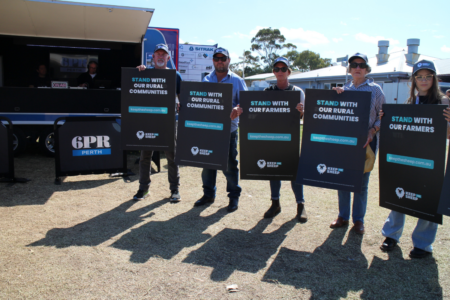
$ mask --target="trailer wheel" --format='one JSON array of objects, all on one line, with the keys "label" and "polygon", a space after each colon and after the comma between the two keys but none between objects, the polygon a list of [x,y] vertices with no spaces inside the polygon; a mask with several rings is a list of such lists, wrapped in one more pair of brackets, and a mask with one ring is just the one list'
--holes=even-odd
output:
[{"label": "trailer wheel", "polygon": [[39,146],[40,150],[44,155],[52,157],[55,155],[55,151],[54,147],[55,145],[54,130],[52,129],[47,129],[40,133],[39,138]]},{"label": "trailer wheel", "polygon": [[27,142],[27,141],[26,137],[24,133],[21,129],[16,127],[17,128],[13,128],[13,151],[14,155],[18,155],[24,152],[26,148]]}]

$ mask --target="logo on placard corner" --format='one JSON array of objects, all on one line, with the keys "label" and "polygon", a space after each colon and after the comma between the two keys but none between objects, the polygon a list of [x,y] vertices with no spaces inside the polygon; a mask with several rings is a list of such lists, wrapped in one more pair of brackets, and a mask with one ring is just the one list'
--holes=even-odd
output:
[{"label": "logo on placard corner", "polygon": [[258,160],[257,163],[258,167],[262,169],[263,168],[266,166],[266,161],[264,160]]},{"label": "logo on placard corner", "polygon": [[403,188],[399,187],[395,189],[395,192],[399,199],[402,199],[404,196],[407,200],[408,199],[416,201],[422,198],[423,197],[419,194],[414,193],[406,191]]},{"label": "logo on placard corner", "polygon": [[396,187],[396,194],[398,197],[400,199],[404,197],[405,193],[403,188],[398,187],[397,189]]},{"label": "logo on placard corner", "polygon": [[77,150],[72,150],[72,156],[82,156],[105,155],[111,155],[111,148],[110,137],[105,135],[104,136],[100,135],[101,136],[77,136],[72,139],[72,147]]},{"label": "logo on placard corner", "polygon": [[188,49],[191,51],[194,51],[194,48],[192,46]]},{"label": "logo on placard corner", "polygon": [[145,133],[143,131],[138,131],[137,134],[136,134],[140,141],[143,137],[144,139]]},{"label": "logo on placard corner", "polygon": [[317,167],[318,172],[321,174],[325,173],[326,169],[326,165],[324,164],[319,164]]},{"label": "logo on placard corner", "polygon": [[204,149],[200,149],[196,146],[195,146],[191,148],[191,151],[194,156],[198,154],[201,155],[209,156],[210,155],[213,153],[213,150]]}]

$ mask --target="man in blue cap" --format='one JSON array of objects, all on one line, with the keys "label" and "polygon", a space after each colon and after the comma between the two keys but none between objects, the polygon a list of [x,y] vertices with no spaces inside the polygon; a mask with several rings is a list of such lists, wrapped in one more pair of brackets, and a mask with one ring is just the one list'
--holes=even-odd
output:
[{"label": "man in blue cap", "polygon": [[[139,191],[132,197],[136,200],[142,200],[148,196],[151,181],[150,177],[151,173],[151,159],[154,151],[149,151],[143,150],[141,152],[139,164]],[[176,203],[180,201],[181,197],[179,192],[180,178],[179,167],[174,163],[175,151],[165,151],[168,164],[168,179],[171,191],[170,202]],[[167,69],[167,64],[170,58],[169,50],[167,44],[158,44],[155,48],[153,56],[153,61],[156,69]],[[176,84],[176,94],[179,98],[180,91],[181,75],[177,70],[176,75],[177,75]],[[144,71],[146,68],[145,64],[137,67],[140,71]],[[178,99],[175,99],[178,108],[179,106]],[[176,135],[175,137],[175,148],[176,146]]]},{"label": "man in blue cap", "polygon": [[[203,79],[204,82],[222,83],[233,83],[232,102],[234,108],[239,107],[239,92],[247,90],[245,81],[237,75],[229,70],[230,58],[228,50],[220,47],[213,52],[213,62],[215,70]],[[229,199],[228,212],[232,212],[238,209],[238,203],[241,191],[238,181],[239,175],[237,156],[237,132],[239,120],[237,110],[233,109],[231,116],[232,120],[231,127],[231,133],[229,149],[228,168],[223,173],[227,180],[227,190]],[[216,184],[217,170],[207,169],[203,169],[202,174],[203,189],[204,195],[199,200],[195,202],[194,206],[201,206],[215,201],[216,193]]]}]

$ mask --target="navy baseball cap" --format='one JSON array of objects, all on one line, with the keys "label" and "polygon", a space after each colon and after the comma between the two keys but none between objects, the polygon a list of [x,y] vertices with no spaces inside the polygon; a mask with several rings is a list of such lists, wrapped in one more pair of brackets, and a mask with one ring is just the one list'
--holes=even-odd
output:
[{"label": "navy baseball cap", "polygon": [[357,58],[361,58],[362,59],[367,63],[368,63],[368,60],[367,55],[357,52],[358,53],[353,54],[355,55],[350,56],[350,57],[348,61],[351,63],[353,59]]},{"label": "navy baseball cap", "polygon": [[228,50],[224,49],[226,48],[218,47],[220,48],[216,48],[213,53],[213,57],[214,56],[217,54],[223,54],[224,56],[229,57],[229,54]]},{"label": "navy baseball cap", "polygon": [[168,46],[166,44],[160,43],[162,44],[157,44],[155,47],[154,52],[156,52],[158,50],[164,50],[167,54],[171,54],[169,52]]},{"label": "navy baseball cap", "polygon": [[436,73],[436,71],[435,66],[433,62],[428,60],[422,60],[413,65],[413,74],[414,74],[420,70],[425,69],[432,71],[435,73]]},{"label": "navy baseball cap", "polygon": [[281,57],[277,58],[274,62],[272,66],[274,67],[277,63],[281,63],[280,62],[285,64],[289,69],[290,65],[290,64],[288,59],[284,57]]}]

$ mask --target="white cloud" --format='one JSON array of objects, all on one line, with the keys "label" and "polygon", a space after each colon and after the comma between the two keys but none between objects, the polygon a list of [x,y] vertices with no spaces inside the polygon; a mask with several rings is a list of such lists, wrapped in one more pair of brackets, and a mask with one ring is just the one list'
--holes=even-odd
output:
[{"label": "white cloud", "polygon": [[406,49],[403,47],[393,46],[395,47],[389,47],[389,52],[394,52],[403,51]]},{"label": "white cloud", "polygon": [[230,55],[230,59],[235,60],[239,60],[239,55],[234,52],[231,52]]},{"label": "white cloud", "polygon": [[377,44],[379,40],[388,40],[390,43],[390,45],[394,45],[399,44],[399,41],[391,38],[389,39],[382,36],[370,36],[366,34],[362,33],[359,33],[355,35],[355,39],[360,41],[368,43]]},{"label": "white cloud", "polygon": [[350,34],[347,33],[345,33],[341,35],[345,36],[348,36]]},{"label": "white cloud", "polygon": [[347,25],[346,23],[341,21],[340,24],[344,26],[348,26]]},{"label": "white cloud", "polygon": [[303,47],[308,47],[312,45],[328,44],[329,42],[328,38],[324,34],[314,31],[309,30],[305,30],[302,28],[292,28],[290,29],[282,27],[280,30],[282,34],[286,37],[287,42],[298,44]]},{"label": "white cloud", "polygon": [[450,53],[450,47],[448,47],[444,45],[444,46],[441,47],[441,51],[448,53]]},{"label": "white cloud", "polygon": [[339,41],[343,41],[343,38],[332,38],[332,41],[336,43],[341,42]]},{"label": "white cloud", "polygon": [[444,36],[442,35],[436,35],[433,37],[440,39],[440,38],[444,38]]},{"label": "white cloud", "polygon": [[210,39],[206,41],[209,43],[215,44],[216,42],[214,40]]},{"label": "white cloud", "polygon": [[179,44],[184,44],[185,42],[183,39],[179,38]]}]

